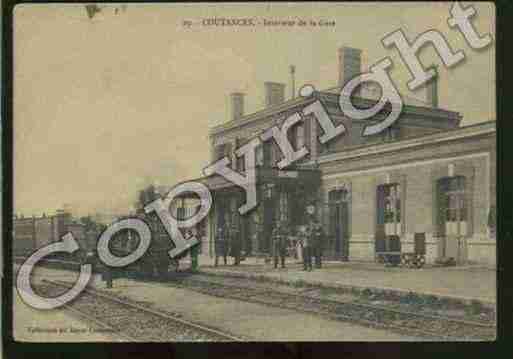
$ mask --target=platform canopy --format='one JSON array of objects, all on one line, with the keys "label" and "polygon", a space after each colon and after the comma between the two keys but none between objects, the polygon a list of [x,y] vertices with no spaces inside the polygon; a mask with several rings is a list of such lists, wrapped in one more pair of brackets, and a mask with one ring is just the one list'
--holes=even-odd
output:
[{"label": "platform canopy", "polygon": [[[318,186],[320,183],[320,171],[318,170],[303,169],[281,170],[277,168],[263,167],[259,166],[257,169],[256,182],[257,186],[266,184],[285,185],[291,185],[295,186],[299,185],[308,186]],[[207,186],[212,192],[216,192],[232,190],[236,190],[241,188],[218,174],[213,175],[191,180],[192,181],[201,183]],[[195,196],[193,193],[183,193],[182,197]]]}]

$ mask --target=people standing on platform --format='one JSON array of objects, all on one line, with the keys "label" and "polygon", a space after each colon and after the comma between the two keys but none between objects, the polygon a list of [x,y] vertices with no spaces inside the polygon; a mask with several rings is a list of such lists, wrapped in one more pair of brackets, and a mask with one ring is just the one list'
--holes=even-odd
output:
[{"label": "people standing on platform", "polygon": [[113,288],[113,273],[112,268],[107,265],[103,265],[102,279],[106,282],[106,287],[110,289]]},{"label": "people standing on platform", "polygon": [[234,259],[234,266],[238,266],[240,264],[242,244],[242,240],[239,229],[238,229],[236,225],[232,225],[230,233],[230,245],[231,255]]},{"label": "people standing on platform", "polygon": [[[191,266],[190,269],[192,271],[196,271],[198,268],[198,259],[201,242],[190,249]],[[188,241],[191,237],[195,236],[194,235],[193,231],[189,229],[186,234],[186,238]],[[198,239],[202,240],[201,239],[199,234],[197,234]]]},{"label": "people standing on platform", "polygon": [[277,268],[278,264],[278,260],[280,257],[281,264],[281,268],[285,268],[285,259],[287,248],[288,231],[287,231],[283,222],[278,221],[272,233],[273,252],[274,262],[274,268]]},{"label": "people standing on platform", "polygon": [[297,242],[297,232],[295,236],[294,237],[294,241],[293,239],[291,245],[290,249],[293,257],[296,261],[299,257]]},{"label": "people standing on platform", "polygon": [[301,262],[303,262],[302,251],[302,239],[304,227],[300,225],[296,227],[295,234],[295,240],[294,247],[295,253],[294,258]]},{"label": "people standing on platform", "polygon": [[313,271],[312,264],[312,245],[313,239],[312,232],[310,226],[304,226],[301,235],[302,252],[303,262],[303,270],[308,271]]},{"label": "people standing on platform", "polygon": [[322,266],[322,254],[324,238],[324,235],[321,224],[315,219],[313,221],[313,254],[315,258],[315,267],[317,268],[321,268]]},{"label": "people standing on platform", "polygon": [[88,251],[86,254],[84,259],[83,260],[83,264],[90,264],[93,272],[95,272],[97,265],[98,265],[97,260],[97,253],[96,255],[95,251]]},{"label": "people standing on platform", "polygon": [[223,257],[224,261],[224,265],[227,265],[227,258],[229,247],[228,238],[228,234],[225,226],[221,226],[217,229],[217,233],[215,239],[215,265],[217,268],[218,264],[219,257]]}]

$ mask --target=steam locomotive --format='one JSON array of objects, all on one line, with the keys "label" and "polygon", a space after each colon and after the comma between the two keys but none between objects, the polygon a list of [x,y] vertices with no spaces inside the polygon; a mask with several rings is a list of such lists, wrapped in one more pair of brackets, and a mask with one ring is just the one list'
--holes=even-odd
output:
[{"label": "steam locomotive", "polygon": [[[119,218],[119,220],[136,217],[146,222],[150,228],[152,236],[149,248],[141,258],[125,267],[116,269],[116,276],[130,276],[159,278],[163,278],[170,274],[179,270],[179,261],[189,253],[186,251],[178,257],[170,258],[169,251],[175,247],[162,223],[155,212],[145,213],[144,206],[159,197],[152,185],[140,192],[135,216],[128,216]],[[139,245],[139,237],[136,231],[131,229],[125,229],[115,233],[111,239],[109,247],[113,255],[120,257],[126,256],[134,252]],[[99,262],[96,253],[89,253],[89,262],[95,263],[99,267],[104,267]]]}]

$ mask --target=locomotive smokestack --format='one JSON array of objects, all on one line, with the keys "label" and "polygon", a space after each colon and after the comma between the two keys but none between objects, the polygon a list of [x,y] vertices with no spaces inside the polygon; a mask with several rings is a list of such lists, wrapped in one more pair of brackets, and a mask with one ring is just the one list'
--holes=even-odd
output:
[{"label": "locomotive smokestack", "polygon": [[231,102],[232,120],[235,121],[240,119],[244,114],[244,93],[238,92],[233,92],[235,93],[231,93]]},{"label": "locomotive smokestack", "polygon": [[285,84],[273,82],[264,82],[265,92],[265,102],[266,108],[274,106],[284,102],[285,96]]},{"label": "locomotive smokestack", "polygon": [[432,66],[432,68],[436,71],[436,75],[426,84],[426,99],[430,107],[437,108],[438,106],[438,67],[436,66]]}]

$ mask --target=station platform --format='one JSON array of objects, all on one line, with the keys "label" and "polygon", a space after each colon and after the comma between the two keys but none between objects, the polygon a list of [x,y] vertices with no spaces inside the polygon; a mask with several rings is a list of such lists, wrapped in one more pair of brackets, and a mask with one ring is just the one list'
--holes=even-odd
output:
[{"label": "station platform", "polygon": [[[113,288],[108,289],[100,274],[94,274],[89,283],[89,287],[151,308],[158,311],[163,311],[179,318],[226,332],[245,340],[257,342],[282,341],[290,342],[321,341],[335,342],[340,341],[411,341],[415,342],[428,339],[407,334],[401,334],[382,328],[375,328],[346,321],[340,321],[294,310],[234,299],[219,297],[193,291],[187,288],[173,287],[160,282],[135,280],[128,278],[115,278]],[[113,341],[118,338],[102,337],[87,324],[66,315],[62,309],[43,311],[29,308],[24,302],[18,299],[14,308],[13,318],[16,338],[20,340],[53,342],[64,341]],[[77,277],[77,272],[40,266],[34,270],[32,280],[36,282],[43,279],[73,282]],[[53,327],[68,327],[72,325],[76,328],[87,328],[91,334],[83,335],[44,334],[31,333],[29,328],[36,326],[44,328]]]},{"label": "station platform", "polygon": [[[356,290],[367,290],[392,293],[396,295],[405,295],[412,292],[419,295],[432,296],[463,302],[468,304],[477,301],[487,306],[495,307],[496,299],[496,272],[494,268],[476,265],[471,265],[447,267],[438,267],[427,265],[419,269],[399,267],[386,267],[382,264],[370,262],[355,262],[323,261],[323,268],[310,271],[303,271],[302,263],[287,257],[286,268],[274,268],[272,263],[265,263],[264,258],[248,257],[238,266],[233,266],[233,258],[228,258],[228,265],[220,264],[217,268],[213,265],[214,259],[207,256],[201,255],[199,259],[199,272],[212,275],[244,277],[253,279],[274,281],[296,285],[308,285]],[[188,265],[189,258],[184,258],[180,267],[186,269]]]}]

